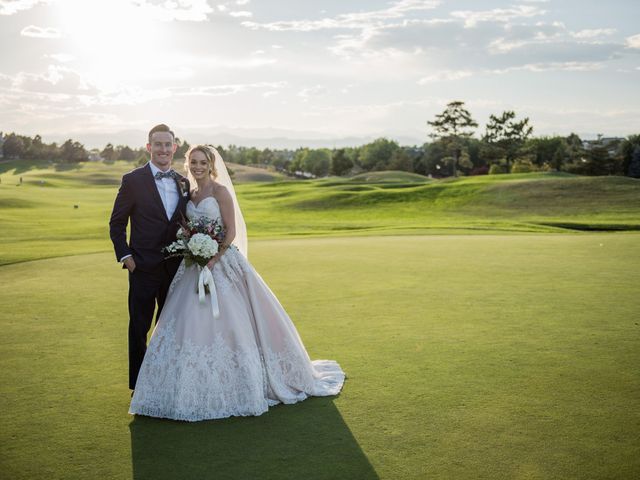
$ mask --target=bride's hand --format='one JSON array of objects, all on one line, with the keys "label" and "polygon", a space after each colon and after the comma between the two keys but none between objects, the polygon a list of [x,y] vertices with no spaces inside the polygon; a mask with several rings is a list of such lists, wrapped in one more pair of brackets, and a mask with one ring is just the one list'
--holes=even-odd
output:
[{"label": "bride's hand", "polygon": [[220,258],[225,251],[229,248],[229,247],[230,246],[225,244],[220,247],[217,254],[212,257],[207,264],[208,269],[212,269],[215,264]]}]

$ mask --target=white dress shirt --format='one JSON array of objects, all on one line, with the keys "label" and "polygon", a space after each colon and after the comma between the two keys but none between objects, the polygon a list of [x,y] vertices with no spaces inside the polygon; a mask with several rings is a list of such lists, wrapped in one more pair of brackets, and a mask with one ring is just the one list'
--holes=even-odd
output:
[{"label": "white dress shirt", "polygon": [[[179,201],[179,191],[175,180],[171,178],[154,179],[157,172],[162,172],[153,163],[149,162],[152,174],[166,213],[168,219],[171,219]],[[122,262],[127,258],[133,255],[126,255],[119,260]]]},{"label": "white dress shirt", "polygon": [[162,171],[157,167],[153,163],[149,162],[149,165],[153,174],[156,186],[160,195],[168,219],[171,219],[179,201],[179,192],[175,179],[169,178],[155,179],[156,173]]}]

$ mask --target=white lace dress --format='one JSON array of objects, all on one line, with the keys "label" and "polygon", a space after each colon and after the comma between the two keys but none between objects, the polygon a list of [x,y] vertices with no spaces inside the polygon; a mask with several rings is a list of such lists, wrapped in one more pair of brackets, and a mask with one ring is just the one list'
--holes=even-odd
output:
[{"label": "white lace dress", "polygon": [[[278,403],[292,404],[313,396],[326,396],[339,394],[346,376],[336,361],[324,360],[311,361],[294,325],[275,296],[247,260],[235,247],[230,247],[214,266],[212,272],[216,287],[220,316],[214,319],[210,302],[200,303],[197,292],[198,267],[181,265],[171,285],[167,299],[151,339],[140,370],[128,413],[179,420],[192,421],[238,416],[259,415]],[[213,197],[207,197],[197,207],[190,201],[187,207],[187,217],[220,218],[219,206]]]}]

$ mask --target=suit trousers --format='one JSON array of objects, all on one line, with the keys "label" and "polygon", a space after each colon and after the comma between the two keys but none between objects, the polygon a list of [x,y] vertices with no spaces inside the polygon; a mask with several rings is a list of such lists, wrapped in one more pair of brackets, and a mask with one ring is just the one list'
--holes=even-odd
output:
[{"label": "suit trousers", "polygon": [[129,316],[129,389],[134,389],[147,347],[147,338],[153,319],[154,311],[156,311],[156,324],[159,317],[167,295],[168,290],[176,270],[164,261],[159,267],[150,272],[135,269],[133,273],[129,273],[129,294],[128,298]]}]

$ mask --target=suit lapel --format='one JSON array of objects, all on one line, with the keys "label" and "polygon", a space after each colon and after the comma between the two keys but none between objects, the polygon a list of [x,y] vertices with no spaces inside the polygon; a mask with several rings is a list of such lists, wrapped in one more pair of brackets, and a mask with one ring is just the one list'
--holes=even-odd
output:
[{"label": "suit lapel", "polygon": [[[184,189],[179,182],[185,178],[180,176],[177,178],[175,178],[176,186],[178,191],[179,199],[174,212],[170,221],[174,221],[181,213],[185,211],[185,206],[189,199],[189,192],[188,183],[186,183]],[[185,195],[182,194],[184,190]]]},{"label": "suit lapel", "polygon": [[144,169],[144,173],[143,177],[146,188],[150,191],[151,194],[154,199],[154,204],[158,207],[159,211],[164,219],[168,218],[167,217],[165,209],[153,176],[153,173],[148,163]]}]

